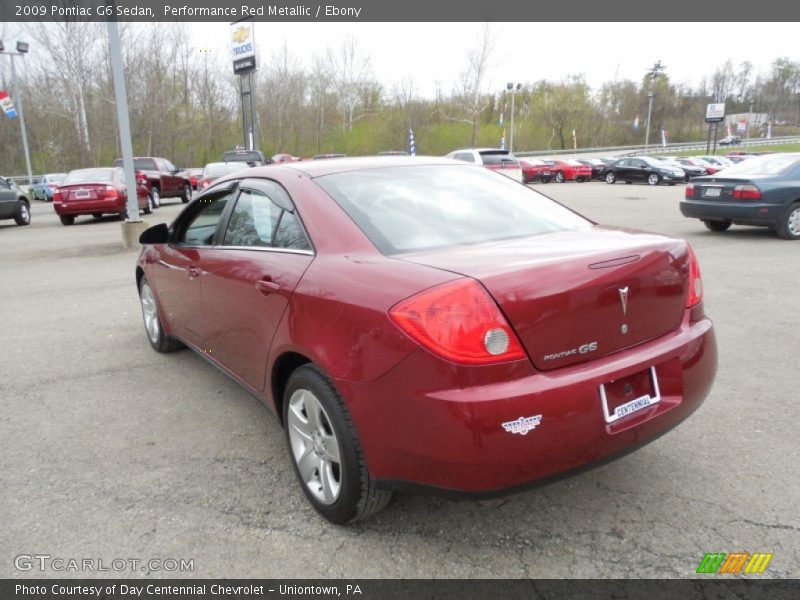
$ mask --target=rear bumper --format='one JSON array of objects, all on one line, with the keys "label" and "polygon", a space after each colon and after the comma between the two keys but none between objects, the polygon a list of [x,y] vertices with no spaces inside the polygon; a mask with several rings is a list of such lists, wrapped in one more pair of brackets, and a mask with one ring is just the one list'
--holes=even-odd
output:
[{"label": "rear bumper", "polygon": [[[670,430],[698,408],[708,393],[716,372],[717,352],[712,323],[704,317],[693,323],[687,315],[679,330],[651,342],[594,361],[547,372],[538,372],[526,361],[492,367],[466,368],[440,361],[422,350],[416,351],[386,375],[370,383],[336,382],[351,411],[372,477],[389,489],[430,489],[449,494],[473,493],[484,496],[504,493],[620,456]],[[650,368],[656,366],[662,401],[609,424],[604,421],[598,385]],[[540,424],[525,435],[507,433],[501,423],[541,414]]]},{"label": "rear bumper", "polygon": [[740,202],[708,201],[687,199],[680,202],[681,213],[686,217],[707,220],[731,220],[736,222],[763,225],[771,225],[778,222],[786,208],[784,205],[780,205],[751,202]]},{"label": "rear bumper", "polygon": [[109,200],[102,199],[98,200],[83,200],[68,202],[58,202],[54,203],[55,212],[59,215],[82,215],[100,213],[122,213],[125,209],[125,201],[122,199]]}]

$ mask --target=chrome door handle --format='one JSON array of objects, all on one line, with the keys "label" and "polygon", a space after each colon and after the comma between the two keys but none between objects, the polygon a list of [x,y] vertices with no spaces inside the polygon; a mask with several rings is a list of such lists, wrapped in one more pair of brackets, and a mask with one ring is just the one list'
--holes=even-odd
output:
[{"label": "chrome door handle", "polygon": [[255,282],[255,287],[265,295],[271,294],[270,293],[279,291],[281,287],[278,283],[271,280],[271,278],[264,278]]}]

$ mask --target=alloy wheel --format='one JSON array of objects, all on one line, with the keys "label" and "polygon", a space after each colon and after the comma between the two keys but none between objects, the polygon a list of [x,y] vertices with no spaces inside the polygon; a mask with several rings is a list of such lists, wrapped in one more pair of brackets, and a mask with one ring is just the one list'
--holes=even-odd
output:
[{"label": "alloy wheel", "polygon": [[287,424],[292,455],[301,477],[311,494],[322,504],[330,505],[337,501],[341,491],[342,479],[341,451],[339,442],[326,412],[317,398],[310,390],[301,388],[294,392],[289,401]]},{"label": "alloy wheel", "polygon": [[651,185],[657,185],[659,181],[659,177],[657,174],[653,173],[649,175],[648,180],[648,184]]},{"label": "alloy wheel", "polygon": [[146,330],[150,341],[154,344],[158,343],[160,330],[160,326],[157,314],[155,301],[149,284],[145,282],[142,286],[140,296],[143,317]]},{"label": "alloy wheel", "polygon": [[153,187],[150,194],[151,198],[154,208],[156,208],[160,207],[160,195],[159,190],[157,187]]},{"label": "alloy wheel", "polygon": [[792,210],[787,219],[787,228],[790,234],[795,237],[800,237],[800,205]]},{"label": "alloy wheel", "polygon": [[27,205],[23,202],[20,207],[19,212],[20,219],[21,223],[26,225],[30,223],[31,218],[30,216],[30,212]]}]

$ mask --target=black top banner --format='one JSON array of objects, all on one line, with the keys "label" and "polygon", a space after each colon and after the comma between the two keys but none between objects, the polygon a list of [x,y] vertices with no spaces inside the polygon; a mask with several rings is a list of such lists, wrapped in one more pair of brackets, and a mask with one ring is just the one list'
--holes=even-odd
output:
[{"label": "black top banner", "polygon": [[[664,44],[692,43],[680,37],[679,22],[740,23],[800,21],[800,3],[783,0],[761,0],[756,4],[743,0],[727,0],[723,2],[698,2],[694,0],[670,0],[666,2],[646,2],[642,0],[611,0],[604,2],[593,0],[573,0],[568,3],[548,2],[543,0],[500,4],[483,0],[463,0],[450,2],[423,0],[404,0],[397,2],[370,0],[333,0],[329,2],[266,2],[255,0],[3,0],[0,4],[0,22],[47,21],[104,21],[110,19],[133,22],[205,21],[210,22],[233,21],[245,18],[270,22],[451,22],[676,22],[675,38],[660,40]],[[721,31],[710,29],[708,35],[717,36]],[[754,29],[747,29],[745,35],[755,33]]]}]

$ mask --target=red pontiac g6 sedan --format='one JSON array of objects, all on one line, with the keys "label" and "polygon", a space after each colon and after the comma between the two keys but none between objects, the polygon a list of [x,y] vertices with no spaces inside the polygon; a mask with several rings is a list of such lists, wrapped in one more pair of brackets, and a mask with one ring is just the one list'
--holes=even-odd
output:
[{"label": "red pontiac g6 sedan", "polygon": [[687,242],[658,235],[601,227],[523,185],[487,169],[450,160],[403,157],[312,161],[257,168],[225,177],[194,199],[169,227],[164,223],[145,231],[136,276],[146,331],[153,349],[163,353],[186,345],[226,372],[278,414],[301,488],[317,511],[333,522],[344,523],[367,517],[386,505],[393,490],[435,489],[440,493],[486,495],[500,493],[624,454],[670,430],[697,409],[709,391],[716,371],[716,345],[711,321],[704,315],[700,274],[696,257]]}]

